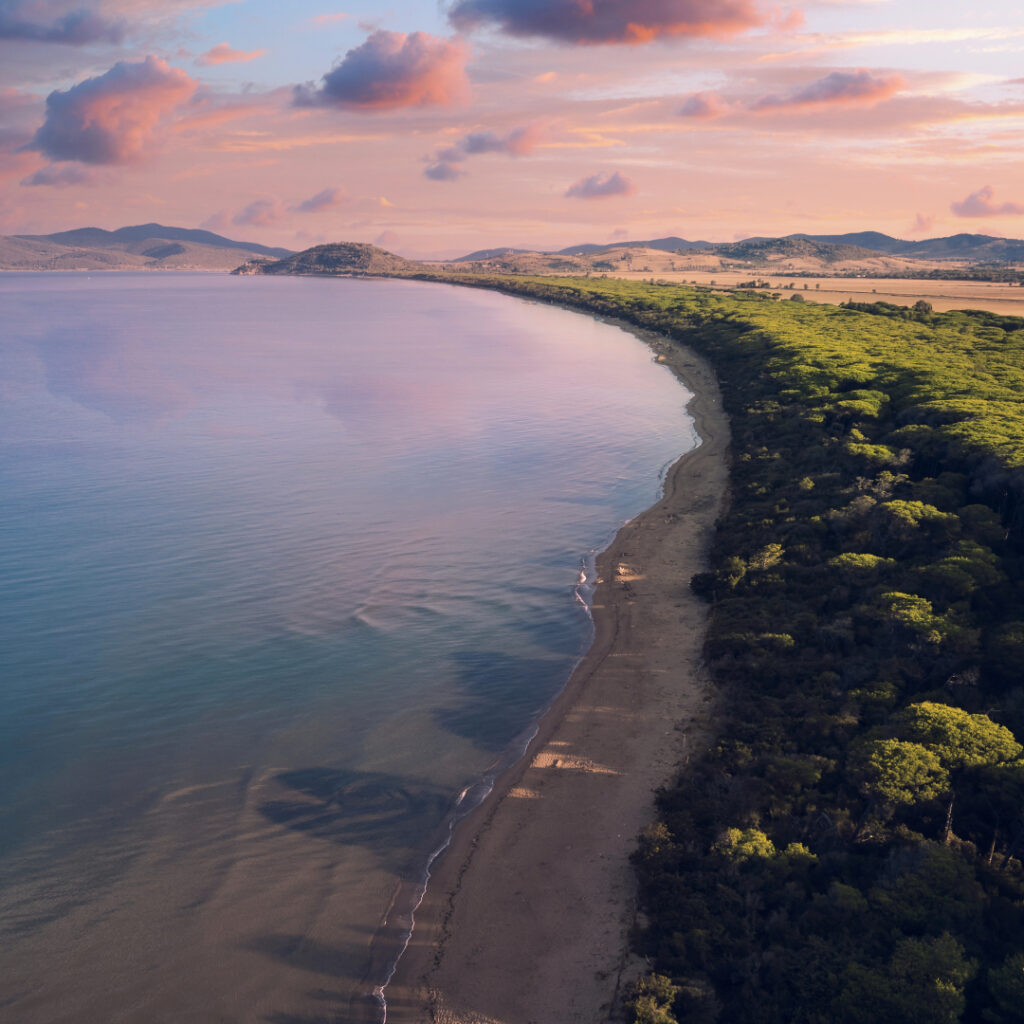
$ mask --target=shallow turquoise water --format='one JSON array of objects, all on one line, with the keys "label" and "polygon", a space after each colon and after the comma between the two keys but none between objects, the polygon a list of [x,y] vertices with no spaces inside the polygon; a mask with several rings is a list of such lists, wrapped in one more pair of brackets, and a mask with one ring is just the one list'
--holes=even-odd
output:
[{"label": "shallow turquoise water", "polygon": [[[130,1004],[147,1020],[312,1020],[309,1005],[342,1005],[367,978],[367,946],[398,878],[418,875],[458,797],[520,736],[557,692],[590,639],[579,574],[622,522],[654,502],[664,468],[695,443],[681,387],[640,342],[616,328],[576,314],[489,293],[407,282],[111,274],[1,276],[4,331],[0,346],[0,612],[4,672],[0,714],[0,968],[12,984],[2,1020],[78,1021]],[[318,973],[331,985],[309,988]]]}]

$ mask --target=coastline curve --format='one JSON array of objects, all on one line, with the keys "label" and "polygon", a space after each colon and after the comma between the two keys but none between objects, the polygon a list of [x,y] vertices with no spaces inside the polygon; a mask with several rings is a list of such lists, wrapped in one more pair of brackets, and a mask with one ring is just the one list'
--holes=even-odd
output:
[{"label": "coastline curve", "polygon": [[417,905],[416,924],[385,987],[387,1024],[591,1024],[614,1017],[624,984],[643,973],[643,965],[629,954],[629,935],[637,916],[635,885],[629,858],[639,832],[654,819],[653,794],[685,760],[689,749],[705,735],[712,697],[700,662],[708,606],[689,590],[689,577],[705,568],[714,527],[727,496],[729,429],[713,368],[701,356],[664,336],[621,320],[599,317],[639,337],[694,395],[688,405],[700,441],[667,471],[661,500],[622,527],[597,562],[599,579],[593,601],[595,640],[541,721],[522,758],[497,778],[491,791],[462,819],[432,866],[429,883]]}]

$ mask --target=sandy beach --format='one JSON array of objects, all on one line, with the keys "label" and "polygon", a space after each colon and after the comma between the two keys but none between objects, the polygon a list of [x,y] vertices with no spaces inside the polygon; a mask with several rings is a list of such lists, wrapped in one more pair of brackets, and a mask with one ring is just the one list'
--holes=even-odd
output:
[{"label": "sandy beach", "polygon": [[688,407],[703,442],[668,471],[663,499],[621,529],[598,563],[600,580],[594,597],[595,641],[544,720],[524,759],[501,779],[493,792],[459,828],[450,847],[436,864],[408,949],[386,991],[389,1024],[426,1021],[459,1024],[588,1024],[612,1018],[628,985],[644,968],[629,952],[629,933],[636,920],[635,881],[628,859],[641,829],[653,820],[653,793],[703,740],[712,696],[700,662],[707,606],[689,590],[690,576],[704,568],[715,521],[726,494],[728,429],[713,371],[703,359],[664,338],[623,325],[644,339],[695,395]]}]

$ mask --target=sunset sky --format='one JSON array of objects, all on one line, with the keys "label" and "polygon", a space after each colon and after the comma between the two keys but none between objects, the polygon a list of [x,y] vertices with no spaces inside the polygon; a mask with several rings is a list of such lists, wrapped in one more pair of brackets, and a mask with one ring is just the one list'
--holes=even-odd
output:
[{"label": "sunset sky", "polygon": [[153,221],[295,248],[336,240],[369,241],[409,256],[455,255],[496,244],[530,248],[670,235],[721,242],[756,234],[829,233],[874,229],[910,239],[967,232],[1024,237],[1024,17],[1016,0],[763,3],[751,0],[400,0],[382,6],[359,0],[337,7],[319,0],[0,0],[0,234],[41,233],[81,226],[115,227]]}]

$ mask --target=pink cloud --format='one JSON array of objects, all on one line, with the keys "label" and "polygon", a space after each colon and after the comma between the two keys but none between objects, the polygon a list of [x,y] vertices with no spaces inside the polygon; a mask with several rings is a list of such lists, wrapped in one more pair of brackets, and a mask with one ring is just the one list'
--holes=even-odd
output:
[{"label": "pink cloud", "polygon": [[311,213],[323,212],[341,205],[347,201],[347,195],[342,187],[330,187],[303,201],[295,206],[295,210],[300,212]]},{"label": "pink cloud", "polygon": [[27,148],[39,151],[58,161],[74,160],[94,164],[124,164],[146,156],[157,140],[157,133],[161,123],[193,94],[198,84],[182,70],[171,67],[161,58],[148,56],[141,62],[119,62],[103,75],[87,79],[65,91],[54,91],[46,99],[46,119]]},{"label": "pink cloud", "polygon": [[263,49],[251,51],[244,51],[233,49],[226,43],[221,43],[216,45],[196,58],[196,65],[207,66],[231,63],[249,62],[265,55],[267,51]]},{"label": "pink cloud", "polygon": [[452,161],[442,159],[426,168],[424,174],[428,179],[436,181],[450,182],[458,180],[464,173],[461,167],[456,163]]},{"label": "pink cloud", "polygon": [[61,188],[92,183],[95,179],[94,175],[89,171],[77,165],[67,165],[63,166],[49,165],[38,170],[21,181],[21,186],[47,186]]},{"label": "pink cloud", "polygon": [[469,30],[485,25],[494,25],[509,35],[525,37],[543,37],[561,42],[584,44],[646,43],[661,37],[717,37],[733,35],[765,23],[767,19],[752,0],[457,0],[448,15],[458,30]]},{"label": "pink cloud", "polygon": [[491,131],[469,133],[459,144],[461,151],[467,155],[496,152],[514,156],[528,155],[535,147],[541,136],[540,130],[535,126],[523,126],[512,130],[502,137]]},{"label": "pink cloud", "polygon": [[950,208],[955,215],[961,217],[982,217],[1006,215],[1024,215],[1024,204],[1009,202],[998,204],[993,201],[994,192],[991,186],[987,185],[960,201],[952,203]]},{"label": "pink cloud", "polygon": [[615,172],[603,175],[597,174],[580,179],[569,187],[565,193],[566,197],[586,199],[598,199],[632,195],[636,190],[634,184],[619,172]]},{"label": "pink cloud", "polygon": [[409,34],[380,30],[372,33],[363,44],[348,51],[340,63],[324,76],[319,87],[309,84],[295,87],[293,101],[296,106],[324,106],[367,111],[385,110],[422,106],[445,106],[461,101],[468,91],[465,69],[469,49],[461,40],[440,38],[421,32]]},{"label": "pink cloud", "polygon": [[281,219],[287,212],[283,204],[278,199],[262,198],[252,202],[236,214],[232,219],[233,225],[244,225],[265,227]]},{"label": "pink cloud", "polygon": [[932,231],[934,224],[935,218],[917,213],[915,217],[915,221],[911,228],[911,233],[916,234],[926,234]]},{"label": "pink cloud", "polygon": [[864,68],[851,72],[835,71],[785,96],[769,95],[758,100],[751,106],[754,111],[818,109],[833,106],[871,106],[890,98],[906,86],[905,80],[900,75],[876,76]]},{"label": "pink cloud", "polygon": [[55,18],[40,19],[37,15],[43,13],[42,5],[18,0],[4,0],[0,5],[0,39],[76,45],[85,45],[98,42],[117,43],[123,39],[125,26],[122,21],[101,16],[83,7]]},{"label": "pink cloud", "polygon": [[217,233],[221,233],[229,228],[231,221],[227,214],[223,211],[219,211],[209,217],[200,224],[200,228]]},{"label": "pink cloud", "polygon": [[492,153],[502,153],[513,157],[524,156],[531,153],[542,136],[540,129],[532,125],[517,127],[504,135],[491,131],[471,132],[455,143],[437,152],[431,159],[431,165],[423,172],[430,180],[445,181],[455,181],[464,173],[461,163],[470,156]]},{"label": "pink cloud", "polygon": [[714,93],[708,92],[698,92],[687,97],[678,112],[680,116],[703,120],[713,119],[728,113],[729,107],[721,98]]}]

